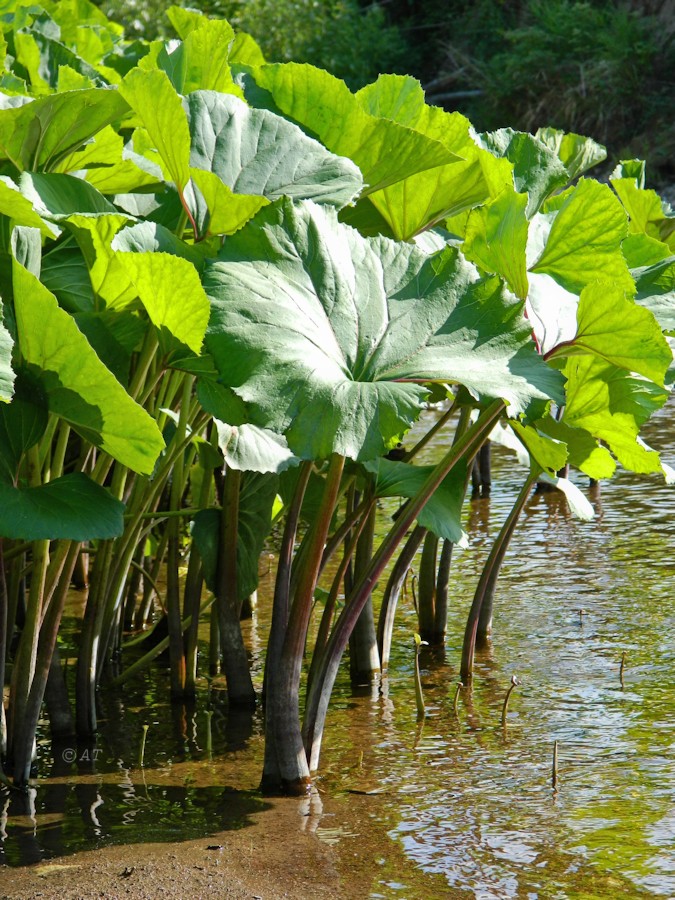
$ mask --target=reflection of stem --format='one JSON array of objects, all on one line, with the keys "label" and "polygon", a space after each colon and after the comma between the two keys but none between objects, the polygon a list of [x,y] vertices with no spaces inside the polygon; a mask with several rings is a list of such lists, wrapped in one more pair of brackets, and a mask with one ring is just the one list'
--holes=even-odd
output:
[{"label": "reflection of stem", "polygon": [[516,676],[514,674],[511,679],[511,684],[505,696],[502,710],[501,721],[502,726],[505,727],[508,708],[510,697],[513,691],[520,683]]},{"label": "reflection of stem", "polygon": [[418,720],[416,728],[415,738],[412,746],[413,751],[417,749],[424,729],[425,721],[423,718]]},{"label": "reflection of stem", "polygon": [[620,666],[620,681],[622,689],[624,688],[624,674],[626,655],[626,651],[623,651],[622,654]]},{"label": "reflection of stem", "polygon": [[143,731],[139,753],[139,765],[142,769],[144,766],[144,755],[147,733],[149,728],[149,724],[143,724]]},{"label": "reflection of stem", "polygon": [[553,751],[552,774],[552,787],[554,792],[557,792],[558,786],[558,744],[557,739],[554,743]]}]

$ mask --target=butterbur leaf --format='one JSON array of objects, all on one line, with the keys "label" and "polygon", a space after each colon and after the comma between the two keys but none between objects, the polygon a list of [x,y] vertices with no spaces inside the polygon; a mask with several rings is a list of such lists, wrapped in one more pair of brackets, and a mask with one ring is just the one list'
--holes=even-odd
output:
[{"label": "butterbur leaf", "polygon": [[638,437],[639,428],[658,409],[662,407],[668,396],[667,391],[645,378],[632,374],[592,356],[570,358],[565,367],[567,400],[562,420],[571,426],[581,428],[606,443],[621,464],[630,471],[647,474],[662,471],[658,453],[645,445]]},{"label": "butterbur leaf", "polygon": [[378,231],[405,241],[443,219],[487,200],[494,185],[494,172],[498,171],[499,189],[512,184],[511,166],[502,160],[497,160],[475,143],[469,121],[459,113],[452,113],[426,104],[421,86],[417,80],[408,76],[380,75],[376,82],[361,89],[356,95],[364,110],[372,115],[389,119],[442,144],[453,157],[447,164],[410,175],[379,191],[372,193],[344,218],[365,233],[375,233],[369,224],[370,207],[374,207],[388,226]]},{"label": "butterbur leaf", "polygon": [[233,28],[224,20],[203,18],[197,27],[191,29],[182,41],[164,45],[157,56],[156,63],[159,68],[166,72],[177,92],[184,95],[200,89],[231,93],[241,96],[241,89],[234,85],[229,64],[229,47],[234,37]]},{"label": "butterbur leaf", "polygon": [[553,474],[562,469],[568,461],[568,452],[566,444],[541,432],[533,426],[525,426],[517,422],[513,421],[509,423],[518,438],[526,448],[531,458],[543,470]]},{"label": "butterbur leaf", "polygon": [[158,329],[165,328],[177,339],[199,355],[209,317],[209,302],[200,283],[199,276],[193,265],[183,258],[163,252],[146,253],[118,252],[117,257],[132,283],[152,322]]},{"label": "butterbur leaf", "polygon": [[[419,524],[428,529],[441,538],[449,540],[461,547],[468,547],[468,538],[461,525],[461,514],[466,488],[466,464],[461,460],[431,496],[418,518]],[[406,463],[393,461],[383,458],[365,463],[365,468],[376,477],[375,493],[379,497],[395,497],[414,498],[423,485],[434,466],[417,466]]]},{"label": "butterbur leaf", "polygon": [[0,478],[14,482],[18,468],[24,453],[39,441],[46,428],[48,416],[47,399],[41,389],[39,381],[23,368],[18,373],[14,395],[11,402],[0,404]]},{"label": "butterbur leaf", "polygon": [[160,70],[150,71],[135,69],[126,76],[120,88],[120,93],[139,117],[160,157],[167,178],[174,182],[179,192],[183,191],[189,179],[190,136],[187,121],[180,98],[166,74]]},{"label": "butterbur leaf", "polygon": [[476,270],[452,247],[430,257],[410,244],[397,244],[382,238],[368,240],[339,222],[331,208],[282,201],[265,208],[243,229],[226,240],[217,260],[207,263],[203,283],[213,305],[206,343],[224,380],[250,406],[252,423],[286,434],[291,451],[304,458],[324,458],[335,452],[360,461],[382,455],[418,415],[425,395],[424,382],[462,383],[479,397],[503,397],[517,412],[536,397],[557,397],[562,401],[560,376],[537,357],[520,305],[507,297],[498,280],[479,281]]},{"label": "butterbur leaf", "polygon": [[215,419],[218,438],[218,444],[228,467],[238,470],[264,473],[271,472],[280,473],[299,462],[292,454],[284,437],[273,432],[250,424],[230,425]]},{"label": "butterbur leaf", "polygon": [[150,474],[164,445],[156,423],[131,397],[99,359],[69,314],[59,308],[55,297],[26,268],[13,262],[14,300],[21,355],[39,380],[51,412],[67,421],[82,436],[133,470],[145,474]]},{"label": "butterbur leaf", "polygon": [[22,195],[19,187],[8,176],[0,176],[0,214],[5,215],[19,225],[38,228],[45,237],[53,238],[59,236],[60,230],[57,226],[43,220],[35,210],[31,201]]},{"label": "butterbur leaf", "polygon": [[594,281],[612,281],[629,292],[633,291],[634,285],[621,250],[621,243],[628,233],[627,216],[608,186],[583,179],[568,195],[556,213],[536,216],[530,224],[528,254],[529,270],[551,275],[566,289],[578,294],[588,284]]},{"label": "butterbur leaf", "polygon": [[526,214],[527,196],[506,188],[497,198],[470,213],[467,224],[463,249],[466,256],[488,272],[503,276],[517,297],[524,300],[528,293],[528,281],[526,267],[526,253],[528,226]]},{"label": "butterbur leaf", "polygon": [[[319,139],[324,146],[334,153],[352,159],[361,171],[369,192],[373,192],[408,176],[456,160],[456,155],[447,150],[441,143],[385,118],[369,115],[343,82],[323,70],[305,64],[288,63],[258,66],[251,73],[256,85],[268,94],[276,108]],[[259,105],[254,97],[245,85],[246,99],[253,105]]]},{"label": "butterbur leaf", "polygon": [[240,228],[256,214],[261,208],[270,202],[265,197],[246,194],[235,194],[214,172],[191,168],[192,181],[200,191],[208,208],[209,213],[207,231],[213,235],[232,234]]},{"label": "butterbur leaf", "polygon": [[597,283],[587,286],[581,293],[577,313],[577,332],[573,339],[559,345],[550,353],[550,357],[579,355],[591,353],[617,366],[642,375],[661,385],[672,358],[671,352],[652,313],[626,298],[622,290],[610,284]]},{"label": "butterbur leaf", "polygon": [[193,168],[214,172],[234,193],[264,196],[272,200],[285,196],[295,199],[311,199],[341,207],[351,202],[363,186],[361,173],[350,160],[336,156],[307,136],[295,125],[266,110],[251,109],[237,97],[199,89],[185,99],[191,137],[190,164]]},{"label": "butterbur leaf", "polygon": [[42,98],[16,109],[7,109],[0,112],[0,154],[14,163],[19,170],[28,170],[33,172],[48,171],[59,164],[60,160],[79,148],[92,136],[128,111],[128,106],[118,91],[102,89],[92,89],[81,91],[71,91]]},{"label": "butterbur leaf", "polygon": [[46,219],[59,222],[74,214],[95,215],[114,215],[118,211],[102,194],[84,180],[68,174],[54,173],[47,174],[23,173],[20,178],[20,188],[24,197],[31,202],[37,213]]},{"label": "butterbur leaf", "polygon": [[112,496],[109,492],[82,473],[71,473],[37,487],[17,488],[0,480],[0,536],[21,540],[54,540],[59,539],[79,541],[114,538],[122,534],[124,527],[124,504]]},{"label": "butterbur leaf", "polygon": [[527,214],[530,218],[541,206],[546,198],[557,189],[566,184],[569,179],[567,171],[554,152],[545,144],[532,135],[506,128],[496,131],[479,135],[478,139],[483,146],[496,156],[508,159],[513,166],[513,178],[516,191],[527,196]]},{"label": "butterbur leaf", "polygon": [[616,464],[607,448],[600,445],[594,437],[583,429],[576,427],[572,427],[566,423],[550,417],[537,421],[536,425],[538,430],[563,443],[567,446],[569,464],[583,472],[591,478],[598,480],[612,477],[616,468]]},{"label": "butterbur leaf", "polygon": [[675,335],[675,255],[656,263],[656,264],[634,271],[637,289],[636,302],[652,312],[662,329],[669,334]]},{"label": "butterbur leaf", "polygon": [[570,181],[606,159],[607,155],[606,148],[597,143],[593,139],[573,133],[568,133],[549,127],[537,129],[535,137],[555,153],[565,167]]}]

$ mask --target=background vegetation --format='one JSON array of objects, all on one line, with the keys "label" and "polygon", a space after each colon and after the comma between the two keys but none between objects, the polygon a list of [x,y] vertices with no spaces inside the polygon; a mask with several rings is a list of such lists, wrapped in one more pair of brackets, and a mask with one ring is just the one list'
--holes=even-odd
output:
[{"label": "background vegetation", "polygon": [[[236,28],[254,33],[269,61],[301,61],[318,65],[345,79],[354,90],[386,71],[417,75],[427,89],[430,101],[465,113],[481,131],[506,126],[534,132],[542,124],[593,136],[608,146],[610,160],[639,156],[650,158],[650,174],[659,184],[675,181],[675,125],[670,114],[675,76],[675,15],[671,4],[658,0],[640,3],[611,0],[478,0],[474,3],[402,0],[380,3],[363,3],[353,0],[191,0],[187,4],[230,20]],[[173,0],[107,0],[101,6],[111,17],[123,23],[127,32],[150,38],[172,32],[163,12]]]}]

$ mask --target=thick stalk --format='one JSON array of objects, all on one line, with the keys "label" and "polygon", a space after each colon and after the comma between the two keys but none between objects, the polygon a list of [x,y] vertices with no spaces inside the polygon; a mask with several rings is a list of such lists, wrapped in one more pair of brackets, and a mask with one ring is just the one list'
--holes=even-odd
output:
[{"label": "thick stalk", "polygon": [[435,618],[437,567],[437,561],[439,538],[430,531],[425,537],[419,571],[418,622],[419,635],[422,640],[429,643],[429,636],[433,633]]},{"label": "thick stalk", "polygon": [[237,560],[238,531],[241,472],[229,468],[224,480],[223,499],[220,528],[220,549],[216,590],[222,653],[222,665],[227,684],[229,705],[255,706],[255,691],[253,687],[248,659],[240,625],[240,603],[238,593]]},{"label": "thick stalk", "polygon": [[[380,663],[371,593],[358,619],[349,640],[350,677],[353,685],[367,684],[373,681],[380,672]],[[373,502],[365,521],[364,526],[357,543],[354,566],[354,573],[356,580],[366,570],[372,559],[375,527],[375,506]],[[373,494],[372,486],[369,486],[366,497]]]},{"label": "thick stalk", "polygon": [[379,615],[378,626],[378,642],[382,671],[385,672],[388,668],[395,615],[399,597],[411,565],[427,532],[426,528],[417,524],[410,534],[392,570],[385,589]]},{"label": "thick stalk", "polygon": [[518,496],[493,545],[478,583],[466,624],[463,646],[460,677],[465,684],[472,676],[479,621],[483,620],[483,634],[486,638],[491,627],[493,598],[497,579],[504,557],[520,516],[540,471],[540,469],[529,475]]},{"label": "thick stalk", "polygon": [[305,745],[312,770],[318,767],[319,754],[329,699],[343,653],[353,626],[375,584],[380,577],[407,532],[433,493],[460,459],[473,457],[506,407],[503,401],[495,400],[453,445],[440,462],[435,466],[418,493],[405,507],[376,553],[367,571],[355,588],[335,626],[319,673],[312,686],[307,699],[304,732]]},{"label": "thick stalk", "polygon": [[300,573],[281,653],[278,678],[268,682],[268,690],[274,686],[270,698],[274,706],[275,741],[282,788],[289,793],[305,793],[310,783],[308,761],[303,744],[299,715],[299,693],[302,662],[313,598],[326,539],[337,501],[345,460],[337,454],[333,454],[330,460],[321,504],[317,517],[311,525],[304,565]]},{"label": "thick stalk", "polygon": [[[358,523],[345,548],[343,557],[334,577],[321,619],[313,651],[307,682],[308,688],[320,663],[321,658],[327,644],[334,616],[335,609],[340,589],[345,579],[345,575],[357,546],[362,530],[370,518],[370,510],[366,509],[365,513]],[[370,501],[374,510],[375,499],[373,496]]]},{"label": "thick stalk", "polygon": [[443,542],[438,568],[436,587],[436,599],[434,625],[433,630],[428,639],[430,646],[440,646],[444,644],[447,627],[449,578],[452,556],[453,543],[445,538]]},{"label": "thick stalk", "polygon": [[267,703],[268,687],[277,677],[290,609],[291,572],[299,519],[306,489],[312,469],[312,463],[306,460],[301,466],[299,478],[287,513],[278,561],[273,602],[272,619],[266,657],[264,678],[263,699],[265,706],[265,753],[261,788],[266,791],[278,791],[282,782],[276,752],[273,703]]}]

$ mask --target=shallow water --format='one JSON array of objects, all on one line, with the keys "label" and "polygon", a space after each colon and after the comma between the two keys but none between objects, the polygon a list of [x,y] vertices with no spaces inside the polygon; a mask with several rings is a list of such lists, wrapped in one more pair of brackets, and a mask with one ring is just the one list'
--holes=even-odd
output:
[{"label": "shallow water", "polygon": [[[506,559],[496,597],[493,647],[478,658],[472,691],[461,688],[455,710],[456,681],[466,612],[486,553],[522,483],[523,473],[507,453],[494,451],[492,496],[467,505],[465,526],[472,546],[454,552],[449,630],[445,654],[422,656],[427,717],[421,730],[416,726],[412,638],[416,623],[410,598],[401,601],[390,670],[382,684],[354,694],[345,675],[338,682],[324,742],[318,792],[298,805],[298,829],[309,830],[347,856],[365,852],[374,859],[371,897],[564,898],[675,897],[675,618],[673,564],[675,553],[674,489],[656,478],[618,475],[594,499],[598,518],[589,524],[573,520],[559,494],[532,496]],[[119,692],[101,691],[102,730],[96,746],[54,748],[41,743],[40,778],[28,797],[0,795],[0,862],[20,865],[107,843],[181,839],[245,826],[252,815],[264,815],[266,803],[255,791],[263,758],[260,716],[228,716],[225,695],[217,678],[194,709],[166,704],[167,678],[161,671],[143,677]],[[264,603],[247,629],[259,683],[265,630]],[[673,403],[653,422],[648,438],[655,447],[666,448]],[[500,722],[503,700],[513,674],[523,682],[511,696],[506,728]],[[558,786],[551,789],[553,742],[558,741]],[[142,726],[149,725],[141,766]],[[673,449],[665,449],[663,460],[675,465]],[[429,460],[443,448],[427,450]]]}]

